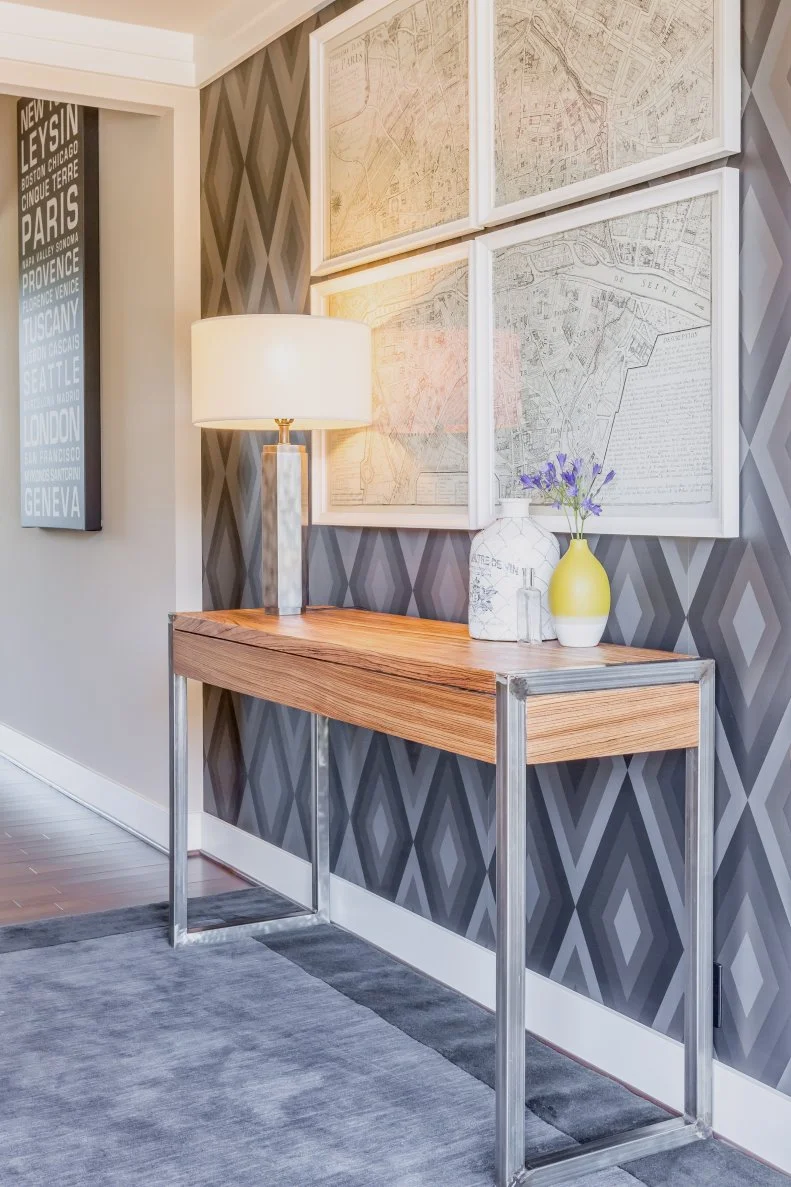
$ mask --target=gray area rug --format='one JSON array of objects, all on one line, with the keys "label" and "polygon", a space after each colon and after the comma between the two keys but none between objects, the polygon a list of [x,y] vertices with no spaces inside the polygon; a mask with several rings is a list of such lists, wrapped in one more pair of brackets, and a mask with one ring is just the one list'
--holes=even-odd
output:
[{"label": "gray area rug", "polygon": [[[58,935],[47,922],[0,932],[0,1101],[3,1141],[0,1151],[0,1184],[171,1187],[295,1186],[314,1182],[336,1187],[445,1187],[491,1187],[493,1180],[493,1023],[488,1013],[336,928],[322,928],[289,939],[171,952],[155,907],[58,921]],[[534,1154],[559,1149],[591,1136],[655,1119],[659,1111],[630,1092],[528,1037],[527,1147]],[[785,1187],[790,1180],[718,1142],[708,1142],[577,1180],[581,1187]],[[265,908],[283,913],[292,905],[268,892],[238,892],[195,904],[196,917],[229,919]],[[92,926],[101,938],[83,939]]]},{"label": "gray area rug", "polygon": [[[265,943],[419,1041],[425,1043],[490,1087],[494,1088],[494,1017],[482,1008],[338,928],[328,927],[288,938],[272,938]],[[667,1117],[666,1112],[617,1083],[528,1035],[526,1039],[526,1097],[529,1118],[531,1113],[577,1142],[620,1132]],[[592,1175],[578,1180],[580,1187],[605,1187],[610,1181],[634,1187],[643,1182],[648,1187],[789,1187],[790,1179],[720,1141],[709,1141],[630,1163],[620,1178],[610,1180]],[[528,1132],[526,1153],[535,1155]]]},{"label": "gray area rug", "polygon": [[[0,953],[52,946],[105,936],[155,928],[166,928],[168,917],[168,902],[147,905],[73,916],[61,915],[31,922],[0,927]],[[248,890],[235,891],[213,896],[199,897],[189,900],[189,924],[241,923],[262,918],[275,918],[301,909],[289,900],[264,887]]]},{"label": "gray area rug", "polygon": [[[406,1187],[490,1187],[494,1096],[482,1083],[285,959],[253,942],[172,953],[159,934],[143,932],[13,953],[2,957],[3,996],[0,1017],[3,1183],[128,1186],[174,1185],[303,1187],[307,1181],[349,1187],[386,1183]],[[559,1134],[537,1121],[531,1136],[544,1149],[558,1144]]]}]

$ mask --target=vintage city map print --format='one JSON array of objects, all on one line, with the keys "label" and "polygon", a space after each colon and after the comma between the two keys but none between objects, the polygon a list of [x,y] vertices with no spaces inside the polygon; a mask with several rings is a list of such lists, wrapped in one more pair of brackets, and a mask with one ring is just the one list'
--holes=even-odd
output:
[{"label": "vintage city map print", "polygon": [[499,206],[555,190],[709,140],[713,136],[714,0],[490,0],[494,5],[495,137],[495,204]]},{"label": "vintage city map print", "polygon": [[392,239],[462,219],[469,214],[468,0],[416,0],[359,32],[352,30],[327,44],[325,127],[327,131],[328,256],[332,258]]},{"label": "vintage city map print", "polygon": [[468,500],[468,403],[469,399],[468,322],[469,265],[466,259],[429,268],[330,295],[326,309],[328,315],[363,321],[372,327],[373,396],[373,423],[360,430],[337,431],[327,434],[327,511],[332,512],[384,508],[405,508],[465,512]]},{"label": "vintage city map print", "polygon": [[712,195],[707,193],[495,250],[493,254],[495,449],[497,498],[519,492],[519,474],[532,472],[557,451],[584,457],[595,456],[617,472],[617,480],[608,490],[607,508],[672,507],[681,515],[714,499],[712,321]]}]

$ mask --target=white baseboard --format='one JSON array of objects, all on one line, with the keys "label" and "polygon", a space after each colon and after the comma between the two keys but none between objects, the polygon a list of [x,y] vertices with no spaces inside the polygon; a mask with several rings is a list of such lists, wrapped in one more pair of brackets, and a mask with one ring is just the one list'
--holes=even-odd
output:
[{"label": "white baseboard", "polygon": [[[530,1032],[679,1112],[683,1108],[683,1051],[680,1043],[529,970],[526,991],[527,1022]],[[333,875],[331,879],[331,919],[337,924],[493,1011],[495,1002],[495,958],[493,952],[357,886]],[[714,1128],[718,1134],[791,1174],[791,1098],[716,1061],[714,1071]],[[204,851],[250,877],[299,902],[308,904],[312,890],[309,863],[212,817],[204,817]]]},{"label": "white baseboard", "polygon": [[[127,787],[46,746],[42,743],[0,722],[0,754],[25,771],[135,835],[167,852],[169,845],[169,814],[167,808],[150,800]],[[189,815],[189,849],[202,849],[202,812]]]},{"label": "white baseboard", "polygon": [[205,854],[215,858],[243,875],[263,884],[302,905],[309,905],[312,895],[311,867],[309,863],[292,855],[284,850],[229,824],[205,812],[202,827],[203,838],[202,849]]}]

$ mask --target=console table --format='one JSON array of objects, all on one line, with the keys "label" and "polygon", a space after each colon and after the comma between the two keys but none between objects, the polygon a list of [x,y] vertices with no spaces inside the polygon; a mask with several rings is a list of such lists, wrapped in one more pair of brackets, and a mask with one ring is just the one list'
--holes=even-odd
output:
[{"label": "console table", "polygon": [[[712,934],[714,736],[714,662],[610,644],[588,649],[471,640],[464,625],[360,611],[315,606],[301,616],[273,617],[256,610],[179,613],[170,618],[171,824],[170,943],[175,947],[300,930],[330,919],[328,722],[330,718],[496,764],[497,911],[496,992],[496,1174],[498,1187],[557,1183],[711,1135],[713,1033]],[[525,1163],[526,765],[669,749],[686,749],[685,861],[686,865],[687,969],[685,1008],[685,1115]],[[189,678],[312,713],[313,908],[281,919],[207,928],[187,926],[187,790],[186,683]]]}]

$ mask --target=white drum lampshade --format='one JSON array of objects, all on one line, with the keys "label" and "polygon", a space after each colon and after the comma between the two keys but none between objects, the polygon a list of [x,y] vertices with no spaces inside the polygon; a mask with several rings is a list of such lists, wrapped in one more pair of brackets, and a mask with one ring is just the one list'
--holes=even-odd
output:
[{"label": "white drum lampshade", "polygon": [[209,318],[192,324],[192,421],[201,428],[255,430],[279,427],[279,443],[262,449],[262,545],[264,610],[276,614],[302,613],[306,604],[308,503],[307,455],[303,446],[290,443],[290,429],[343,429],[372,421],[371,333],[365,324],[342,319],[297,315],[246,315]]},{"label": "white drum lampshade", "polygon": [[204,428],[257,429],[273,427],[272,421],[291,420],[295,429],[333,429],[358,426],[371,421],[371,330],[363,323],[340,319],[301,315],[244,315],[210,318],[194,323],[192,330],[192,406],[194,423]]}]

